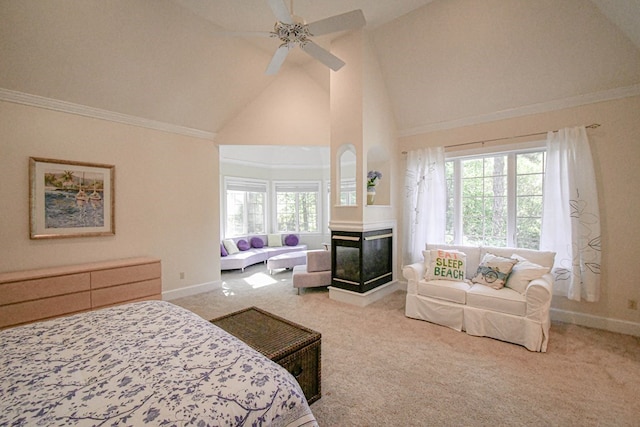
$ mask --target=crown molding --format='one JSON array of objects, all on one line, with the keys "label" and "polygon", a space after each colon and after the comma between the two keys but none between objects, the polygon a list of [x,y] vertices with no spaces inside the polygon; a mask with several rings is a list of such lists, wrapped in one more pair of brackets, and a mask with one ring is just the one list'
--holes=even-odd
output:
[{"label": "crown molding", "polygon": [[398,132],[398,137],[406,137],[438,131],[452,129],[495,121],[560,110],[600,102],[607,101],[640,95],[640,84],[634,85],[591,93],[563,99],[529,105],[460,119],[433,123],[403,130]]},{"label": "crown molding", "polygon": [[181,135],[209,140],[213,141],[216,135],[215,133],[153,120],[138,117],[68,102],[26,93],[0,88],[0,101],[4,101],[62,112],[140,127]]},{"label": "crown molding", "polygon": [[297,169],[302,170],[317,169],[323,171],[330,170],[330,164],[305,164],[297,165],[285,163],[273,163],[257,162],[249,160],[243,160],[227,158],[220,156],[220,163],[224,164],[251,167],[254,168],[256,167],[270,170],[273,169],[283,169],[292,170]]}]

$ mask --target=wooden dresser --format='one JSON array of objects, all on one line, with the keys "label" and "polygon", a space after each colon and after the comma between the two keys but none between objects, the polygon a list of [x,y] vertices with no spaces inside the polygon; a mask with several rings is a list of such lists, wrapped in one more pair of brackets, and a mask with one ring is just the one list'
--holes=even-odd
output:
[{"label": "wooden dresser", "polygon": [[132,258],[110,261],[42,269],[19,271],[0,274],[0,329],[21,324],[124,303],[145,300],[162,299],[161,260],[152,258]]}]

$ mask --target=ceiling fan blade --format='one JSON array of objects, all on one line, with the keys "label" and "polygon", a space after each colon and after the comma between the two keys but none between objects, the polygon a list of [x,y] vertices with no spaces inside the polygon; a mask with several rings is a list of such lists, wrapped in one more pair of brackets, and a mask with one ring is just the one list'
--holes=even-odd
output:
[{"label": "ceiling fan blade", "polygon": [[289,51],[289,47],[285,44],[283,44],[277,49],[272,58],[264,74],[271,75],[276,74],[279,70],[285,59]]},{"label": "ceiling fan blade", "polygon": [[355,29],[364,27],[366,25],[366,21],[362,11],[358,9],[343,14],[337,15],[321,20],[308,24],[308,29],[312,36],[318,36],[338,31]]},{"label": "ceiling fan blade", "polygon": [[340,59],[332,54],[328,51],[316,44],[308,40],[306,43],[300,45],[300,48],[308,54],[322,63],[333,70],[333,71],[337,71],[345,65],[345,62]]},{"label": "ceiling fan blade", "polygon": [[293,20],[284,0],[268,0],[269,5],[272,9],[273,13],[278,21],[289,24],[293,24]]},{"label": "ceiling fan blade", "polygon": [[222,31],[214,33],[215,35],[225,37],[278,37],[273,32],[257,31]]}]

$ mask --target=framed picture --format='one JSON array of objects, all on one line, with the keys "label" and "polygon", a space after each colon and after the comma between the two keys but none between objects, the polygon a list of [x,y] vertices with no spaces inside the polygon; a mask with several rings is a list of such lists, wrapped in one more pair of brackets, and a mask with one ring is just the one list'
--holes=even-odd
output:
[{"label": "framed picture", "polygon": [[115,166],[109,165],[30,157],[30,239],[39,239],[115,235],[114,213],[114,180]]}]

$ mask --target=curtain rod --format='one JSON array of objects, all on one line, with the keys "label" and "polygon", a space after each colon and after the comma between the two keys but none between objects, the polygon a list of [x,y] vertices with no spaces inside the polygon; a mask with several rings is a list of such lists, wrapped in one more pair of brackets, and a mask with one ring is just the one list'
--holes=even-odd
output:
[{"label": "curtain rod", "polygon": [[[541,132],[526,134],[517,135],[513,136],[497,138],[485,140],[481,140],[449,145],[445,146],[445,148],[464,146],[469,145],[482,143],[483,144],[487,142],[492,142],[511,139],[526,137],[542,135],[546,134],[550,131],[544,131],[546,132]],[[600,127],[601,125],[597,123],[594,123],[584,127],[590,129],[594,129]],[[407,151],[403,151],[402,154],[407,154]],[[554,130],[552,132],[556,132],[559,130]]]}]

